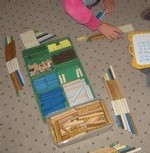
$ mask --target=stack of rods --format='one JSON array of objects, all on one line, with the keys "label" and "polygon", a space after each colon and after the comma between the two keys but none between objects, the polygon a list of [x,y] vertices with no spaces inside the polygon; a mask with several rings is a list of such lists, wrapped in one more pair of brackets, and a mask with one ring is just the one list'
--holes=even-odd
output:
[{"label": "stack of rods", "polygon": [[116,76],[112,67],[111,65],[110,67],[106,72],[103,77],[103,82],[104,82],[108,92],[111,99],[111,101],[113,108],[117,121],[118,126],[132,133],[133,134],[137,134],[137,130],[135,126],[134,122],[129,109],[126,99],[123,95],[120,86],[119,88],[119,84],[116,78]]},{"label": "stack of rods", "polygon": [[138,148],[130,146],[125,145],[115,144],[114,143],[110,145],[95,151],[89,152],[92,153],[136,153],[142,150],[142,148],[140,147]]},{"label": "stack of rods", "polygon": [[35,30],[34,32],[37,39],[40,44],[45,42],[49,40],[50,39],[51,39],[57,35],[53,34],[49,34],[44,32],[40,32]]},{"label": "stack of rods", "polygon": [[20,70],[18,62],[16,55],[16,51],[15,42],[12,36],[8,36],[10,37],[6,37],[4,38],[5,54],[5,60],[8,71],[14,86],[18,94],[18,91],[23,89],[24,83],[25,83],[21,73]]},{"label": "stack of rods", "polygon": [[50,128],[54,142],[58,143],[61,142],[65,141],[69,141],[70,138],[75,138],[79,136],[83,135],[91,131],[93,131],[100,128],[105,129],[105,127],[110,126],[112,122],[109,116],[109,114],[105,105],[103,101],[99,100],[95,100],[88,103],[84,103],[86,104],[79,105],[66,111],[47,118],[47,123]]}]

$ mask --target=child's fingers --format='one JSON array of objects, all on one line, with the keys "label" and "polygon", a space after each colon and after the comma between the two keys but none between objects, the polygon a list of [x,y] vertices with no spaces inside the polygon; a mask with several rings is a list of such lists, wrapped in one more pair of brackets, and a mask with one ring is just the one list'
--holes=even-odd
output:
[{"label": "child's fingers", "polygon": [[112,7],[107,8],[105,10],[106,14],[109,14],[113,12],[114,10],[114,8]]},{"label": "child's fingers", "polygon": [[111,41],[118,39],[115,37],[117,36],[115,36],[112,34],[108,35],[107,38]]},{"label": "child's fingers", "polygon": [[115,6],[113,4],[112,8],[112,12],[116,11],[115,10]]},{"label": "child's fingers", "polygon": [[114,40],[111,35],[106,37],[111,41],[113,41]]},{"label": "child's fingers", "polygon": [[105,10],[106,14],[108,14],[112,13],[112,12],[111,8],[106,8]]},{"label": "child's fingers", "polygon": [[123,30],[122,32],[119,28],[115,27],[115,32],[120,33],[118,34],[123,34]]},{"label": "child's fingers", "polygon": [[112,40],[118,40],[119,38],[120,37],[115,34],[111,34],[111,36],[110,36]]},{"label": "child's fingers", "polygon": [[109,8],[112,13],[115,9],[115,5],[111,4],[109,7]]},{"label": "child's fingers", "polygon": [[115,9],[115,3],[113,2],[109,3],[103,3],[102,6],[103,8],[107,14],[112,13]]},{"label": "child's fingers", "polygon": [[116,40],[120,39],[120,35],[117,33],[115,32],[112,34],[114,39]]},{"label": "child's fingers", "polygon": [[116,40],[120,39],[121,36],[119,35],[121,34],[115,31],[114,31],[110,34],[111,40]]}]

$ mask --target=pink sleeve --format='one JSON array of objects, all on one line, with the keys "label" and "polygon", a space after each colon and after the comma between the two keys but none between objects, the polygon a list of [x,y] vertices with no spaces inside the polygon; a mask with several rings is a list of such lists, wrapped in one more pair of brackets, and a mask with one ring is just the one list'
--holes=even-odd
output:
[{"label": "pink sleeve", "polygon": [[81,24],[85,25],[86,26],[90,29],[93,30],[93,31],[98,29],[100,21],[93,15],[91,10],[86,7],[82,1],[83,0],[62,0],[62,4],[67,14],[68,14],[75,20]]}]

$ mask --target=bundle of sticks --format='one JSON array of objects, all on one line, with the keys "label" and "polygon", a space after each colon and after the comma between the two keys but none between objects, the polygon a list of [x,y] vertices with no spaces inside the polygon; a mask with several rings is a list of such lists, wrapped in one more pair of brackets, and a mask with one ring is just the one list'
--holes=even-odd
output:
[{"label": "bundle of sticks", "polygon": [[136,153],[142,150],[142,149],[140,146],[139,148],[133,147],[129,145],[122,145],[113,143],[111,144],[110,145],[100,149],[90,152],[91,153]]},{"label": "bundle of sticks", "polygon": [[111,124],[112,122],[106,109],[106,107],[103,101],[97,100],[95,100],[89,103],[80,105],[70,109],[66,111],[48,118],[47,121],[47,123],[50,128],[53,138],[54,142],[59,143],[57,142],[61,142],[71,139],[69,138],[73,138],[81,136],[91,131],[98,129],[103,128]]},{"label": "bundle of sticks", "polygon": [[17,92],[18,94],[18,91],[23,89],[24,83],[25,83],[21,73],[17,58],[16,54],[16,50],[15,41],[11,35],[10,37],[6,37],[4,38],[5,54],[5,58],[6,66],[8,70],[9,74],[15,88],[15,89]]},{"label": "bundle of sticks", "polygon": [[128,106],[126,98],[124,96],[117,79],[112,66],[110,66],[110,67],[105,73],[102,79],[103,79],[105,85],[110,97],[114,112],[116,117],[116,120],[119,128],[120,126],[121,128],[126,130],[132,133],[133,134],[137,134],[137,129],[136,127],[130,111]]}]

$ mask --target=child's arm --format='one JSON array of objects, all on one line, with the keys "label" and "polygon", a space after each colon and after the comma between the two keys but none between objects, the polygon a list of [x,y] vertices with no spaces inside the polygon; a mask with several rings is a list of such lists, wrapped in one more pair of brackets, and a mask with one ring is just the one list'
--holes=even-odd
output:
[{"label": "child's arm", "polygon": [[68,14],[75,20],[81,24],[85,25],[86,26],[90,29],[93,30],[97,30],[99,26],[100,21],[93,15],[91,10],[86,7],[82,1],[83,0],[62,0],[62,3],[65,10],[67,14]]},{"label": "child's arm", "polygon": [[94,31],[94,30],[98,30],[100,32],[106,37],[110,40],[116,40],[120,38],[120,34],[122,33],[118,28],[111,25],[98,20],[93,14],[91,10],[86,7],[82,1],[83,0],[62,0],[62,3],[66,12],[75,20],[81,24],[85,25],[86,26],[90,29]]}]

